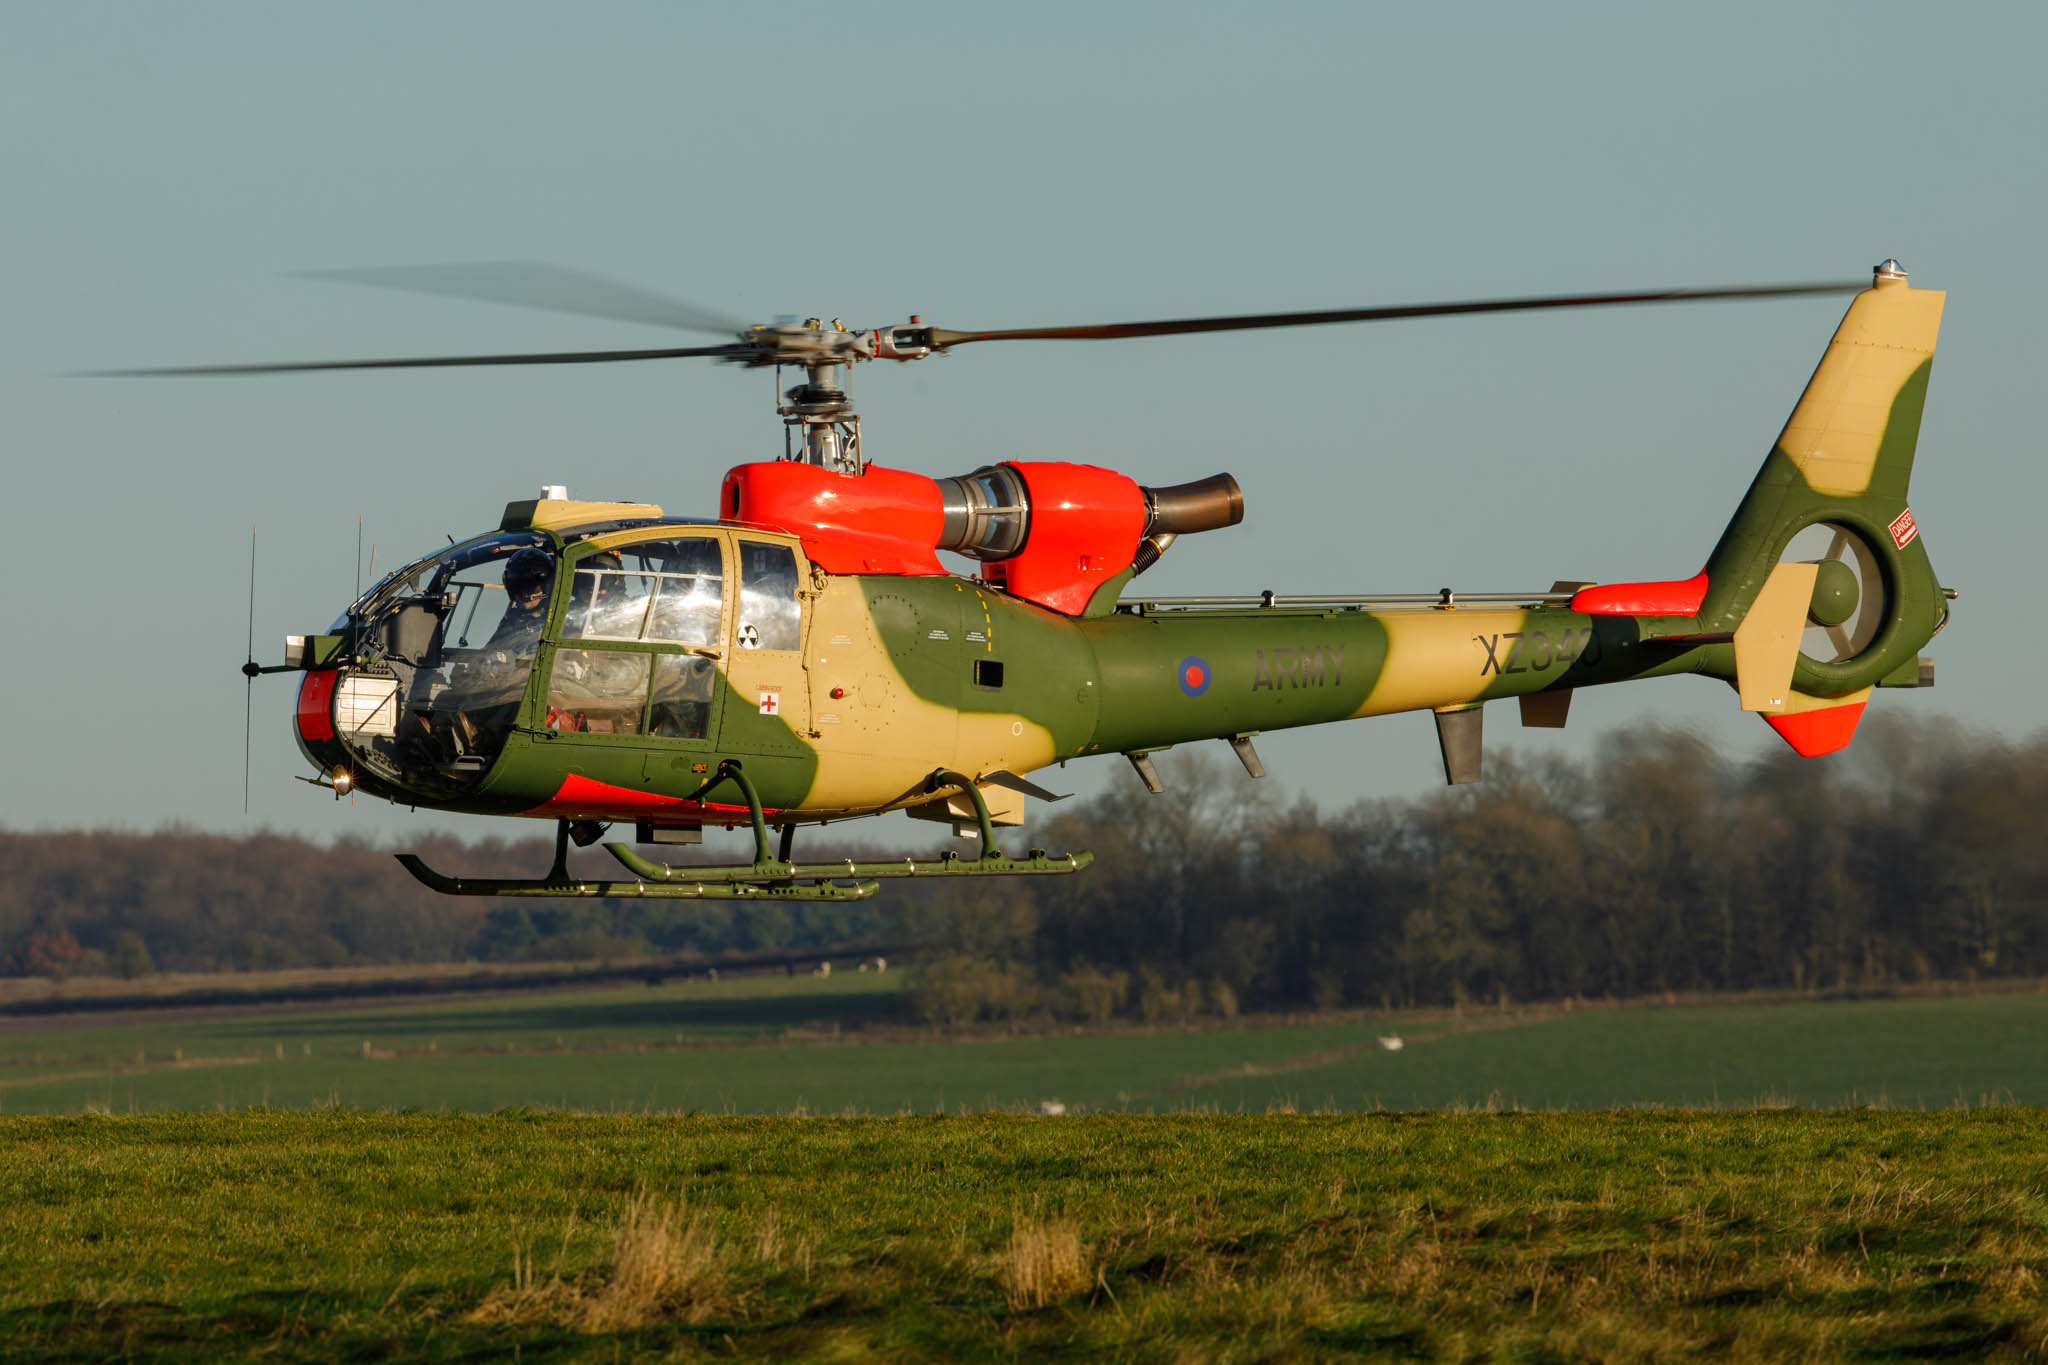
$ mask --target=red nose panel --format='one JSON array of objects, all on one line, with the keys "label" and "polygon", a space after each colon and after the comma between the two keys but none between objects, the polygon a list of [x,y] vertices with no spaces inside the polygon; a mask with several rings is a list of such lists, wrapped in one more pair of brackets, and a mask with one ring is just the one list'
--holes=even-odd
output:
[{"label": "red nose panel", "polygon": [[326,669],[307,673],[302,683],[296,704],[296,721],[300,738],[307,743],[335,740],[336,734],[332,717],[333,696],[339,677],[338,670]]}]

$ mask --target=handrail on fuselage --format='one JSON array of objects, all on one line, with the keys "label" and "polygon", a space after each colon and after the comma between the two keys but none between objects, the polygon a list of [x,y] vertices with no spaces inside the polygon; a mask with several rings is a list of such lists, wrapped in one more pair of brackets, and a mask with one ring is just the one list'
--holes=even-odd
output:
[{"label": "handrail on fuselage", "polygon": [[1119,599],[1115,608],[1121,613],[1143,615],[1156,608],[1165,610],[1269,608],[1289,607],[1327,609],[1361,609],[1383,607],[1419,609],[1451,609],[1463,604],[1509,604],[1554,607],[1568,604],[1575,593],[1568,591],[1547,591],[1516,593],[1464,593],[1445,588],[1435,593],[1413,594],[1277,594],[1270,592],[1249,596],[1202,595]]}]

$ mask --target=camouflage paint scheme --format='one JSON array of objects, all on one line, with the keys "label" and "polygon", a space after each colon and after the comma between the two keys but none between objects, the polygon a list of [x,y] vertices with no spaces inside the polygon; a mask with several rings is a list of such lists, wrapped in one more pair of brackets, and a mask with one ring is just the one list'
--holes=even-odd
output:
[{"label": "camouflage paint scheme", "polygon": [[[1412,710],[1460,711],[1497,699],[1689,672],[1738,682],[1737,633],[1799,530],[1820,522],[1853,529],[1874,552],[1885,587],[1884,616],[1868,646],[1843,663],[1796,657],[1789,692],[1751,708],[1788,715],[1860,706],[1874,685],[1915,685],[1917,652],[1946,621],[1946,600],[1907,508],[1907,490],[1944,295],[1883,278],[1855,299],[1788,423],[1706,564],[1703,596],[1684,602],[1686,583],[1625,585],[1578,594],[1573,609],[1539,601],[1520,608],[1140,608],[1099,599],[1083,617],[1066,617],[959,576],[828,575],[805,560],[799,539],[756,528],[663,520],[579,540],[572,529],[550,532],[571,557],[688,526],[726,540],[726,633],[709,733],[704,740],[556,733],[545,725],[547,683],[570,575],[556,574],[551,622],[514,731],[485,777],[470,791],[442,801],[360,785],[404,803],[555,819],[745,822],[745,808],[730,789],[694,800],[724,758],[740,758],[773,820],[789,824],[945,801],[926,784],[934,769],[1023,775],[1056,762]],[[732,649],[735,549],[740,538],[789,544],[799,558],[804,647],[781,653]],[[998,821],[1015,822],[1023,798],[985,787]],[[1620,610],[1633,586],[1685,610]],[[330,767],[345,756],[336,744],[305,746],[316,763]],[[1797,632],[1808,604],[1800,594],[1789,608],[1783,628]],[[998,681],[976,663],[1001,665]]]}]

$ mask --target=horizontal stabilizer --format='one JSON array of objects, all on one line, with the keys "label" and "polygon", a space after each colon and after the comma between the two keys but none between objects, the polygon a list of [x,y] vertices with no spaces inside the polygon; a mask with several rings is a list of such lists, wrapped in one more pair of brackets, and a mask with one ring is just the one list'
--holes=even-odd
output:
[{"label": "horizontal stabilizer", "polygon": [[1810,562],[1781,562],[1774,568],[1733,634],[1738,690],[1744,710],[1775,713],[1784,710],[1793,696],[1791,685],[1800,651],[1801,639],[1813,594],[1818,565]]}]

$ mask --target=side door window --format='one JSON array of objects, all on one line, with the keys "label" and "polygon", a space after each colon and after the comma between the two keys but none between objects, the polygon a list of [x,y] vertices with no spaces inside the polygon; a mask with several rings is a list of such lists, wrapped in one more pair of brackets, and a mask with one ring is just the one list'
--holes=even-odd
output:
[{"label": "side door window", "polygon": [[738,648],[789,651],[801,649],[801,610],[797,595],[798,579],[795,555],[788,545],[739,540],[738,545],[741,575],[735,643]]},{"label": "side door window", "polygon": [[714,729],[715,665],[704,653],[717,649],[723,632],[725,571],[721,539],[694,534],[604,547],[577,558],[548,692],[548,725],[562,732],[706,740]]}]

